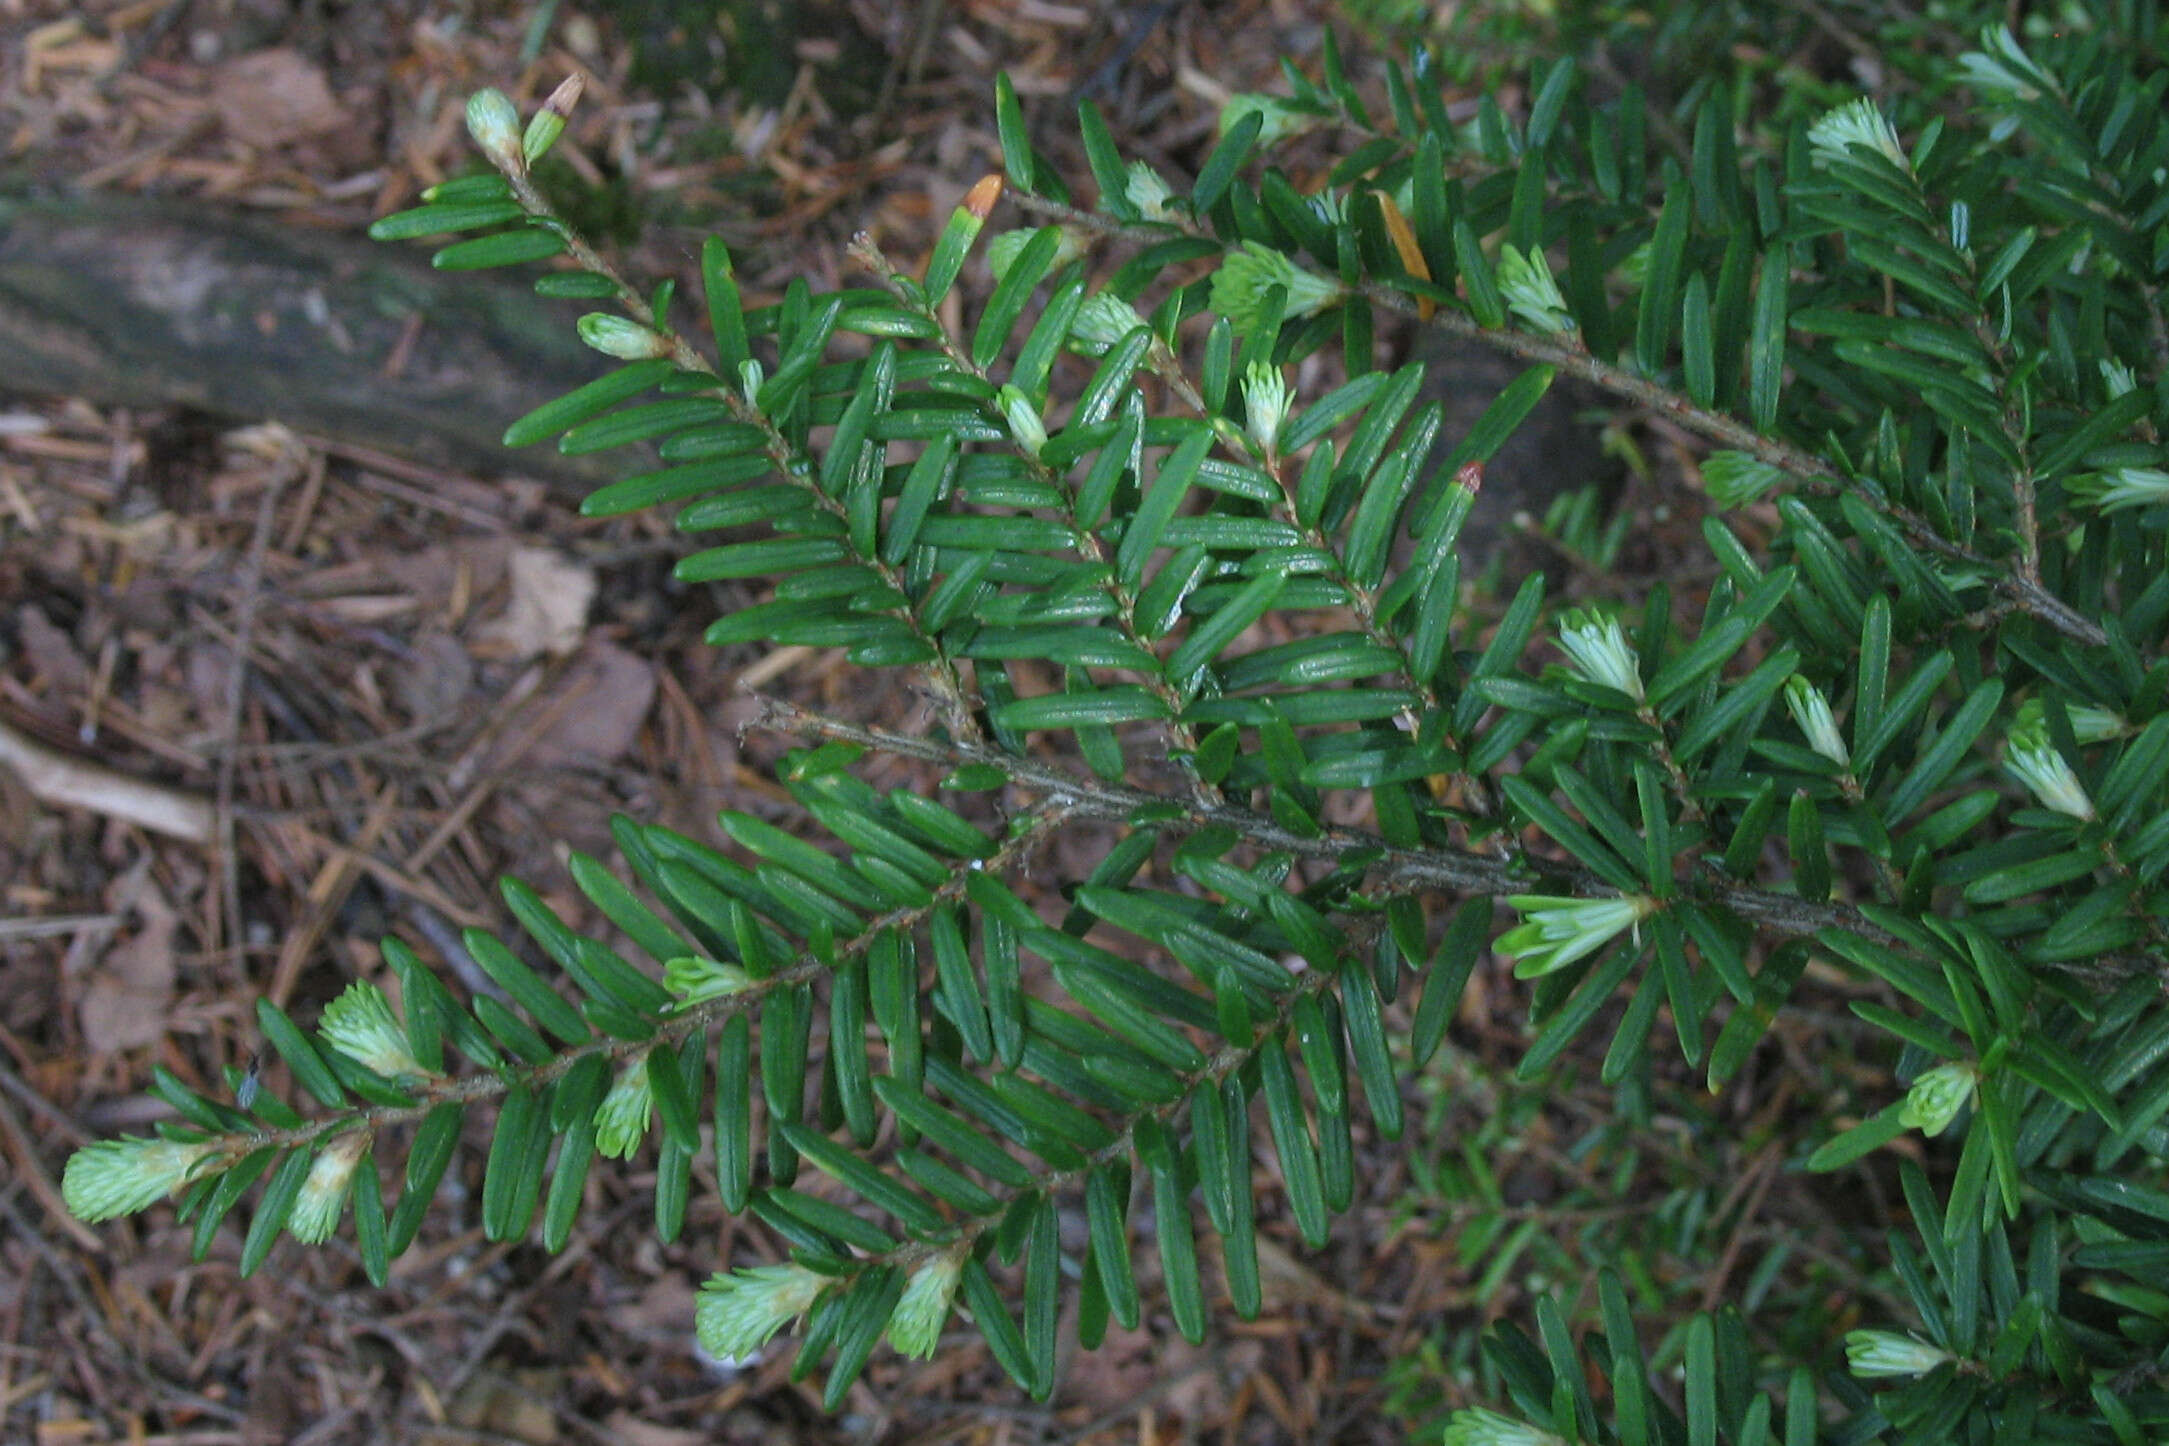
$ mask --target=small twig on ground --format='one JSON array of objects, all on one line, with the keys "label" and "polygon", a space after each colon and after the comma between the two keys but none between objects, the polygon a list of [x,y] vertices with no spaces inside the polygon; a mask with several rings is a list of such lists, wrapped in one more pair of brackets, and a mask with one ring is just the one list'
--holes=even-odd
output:
[{"label": "small twig on ground", "polygon": [[1781,1148],[1774,1143],[1764,1150],[1732,1192],[1736,1198],[1743,1186],[1748,1195],[1737,1222],[1729,1235],[1718,1264],[1705,1281],[1700,1309],[1705,1312],[1714,1312],[1724,1297],[1725,1286],[1745,1244],[1750,1228],[1759,1215],[1762,1205],[1777,1177]]},{"label": "small twig on ground", "polygon": [[0,920],[0,942],[91,932],[109,932],[118,928],[123,922],[121,916],[112,914],[93,915],[64,915]]},{"label": "small twig on ground", "polygon": [[207,1417],[237,1425],[245,1419],[241,1410],[180,1386],[158,1375],[140,1356],[117,1336],[79,1275],[82,1267],[59,1251],[14,1205],[6,1193],[0,1193],[0,1222],[10,1227],[16,1238],[24,1241],[52,1273],[73,1305],[73,1317],[144,1387],[165,1403],[184,1405]]},{"label": "small twig on ground", "polygon": [[16,1162],[19,1178],[43,1208],[47,1217],[82,1249],[95,1252],[103,1249],[103,1243],[95,1233],[75,1219],[66,1207],[60,1191],[38,1157],[34,1141],[13,1109],[5,1100],[0,1100],[0,1139]]}]

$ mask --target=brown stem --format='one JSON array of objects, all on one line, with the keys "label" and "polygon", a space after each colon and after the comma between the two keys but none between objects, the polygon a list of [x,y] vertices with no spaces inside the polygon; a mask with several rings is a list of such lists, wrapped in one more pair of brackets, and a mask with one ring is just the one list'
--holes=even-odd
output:
[{"label": "brown stem", "polygon": [[[1498,896],[1527,891],[1540,882],[1591,898],[1617,897],[1619,891],[1588,870],[1570,863],[1541,864],[1541,875],[1487,855],[1444,848],[1403,848],[1367,830],[1332,825],[1310,835],[1288,829],[1269,816],[1235,803],[1201,808],[1146,789],[1078,776],[1061,767],[984,746],[926,738],[835,720],[779,698],[754,694],[759,711],[751,725],[855,743],[866,748],[954,767],[974,763],[995,764],[1015,783],[1039,791],[1067,815],[1124,821],[1144,809],[1181,808],[1183,814],[1161,826],[1191,829],[1224,826],[1264,850],[1339,863],[1355,852],[1368,859],[1368,877],[1381,888],[1402,892],[1437,891],[1465,895]],[[1761,931],[1787,938],[1811,939],[1827,931],[1843,932],[1885,947],[1908,948],[1908,942],[1847,903],[1812,903],[1790,894],[1702,878],[1682,890],[1691,901],[1725,909]],[[2169,974],[2158,961],[2141,956],[2107,955],[2086,963],[2065,961],[2055,967],[2100,988],[2112,988],[2137,975],[2157,975],[2169,992]]]}]

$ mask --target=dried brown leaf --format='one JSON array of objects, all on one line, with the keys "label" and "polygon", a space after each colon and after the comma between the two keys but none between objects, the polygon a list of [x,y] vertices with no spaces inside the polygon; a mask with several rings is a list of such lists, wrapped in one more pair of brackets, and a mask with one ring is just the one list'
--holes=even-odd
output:
[{"label": "dried brown leaf", "polygon": [[26,603],[17,612],[17,631],[23,650],[50,690],[62,696],[78,695],[87,688],[90,676],[88,664],[66,631],[56,626],[38,605]]},{"label": "dried brown leaf", "polygon": [[[519,762],[534,767],[599,766],[615,760],[631,747],[658,691],[653,667],[648,661],[601,639],[591,641],[562,677],[560,698],[566,700],[543,731],[531,741]],[[544,700],[536,706],[549,706],[554,700]]]},{"label": "dried brown leaf", "polygon": [[167,1028],[177,975],[173,944],[180,917],[149,876],[150,857],[146,855],[107,889],[104,902],[115,913],[132,912],[139,920],[136,930],[111,948],[88,972],[78,1005],[78,1018],[87,1047],[95,1054],[108,1054],[156,1042]]},{"label": "dried brown leaf", "polygon": [[564,655],[577,649],[584,635],[588,612],[598,588],[593,569],[549,548],[527,547],[515,549],[510,560],[511,598],[504,617],[485,630],[485,639],[517,660],[541,654]]},{"label": "dried brown leaf", "polygon": [[341,125],[346,116],[329,88],[322,71],[294,50],[281,48],[254,52],[220,66],[210,99],[230,137],[259,150],[273,150],[293,141],[330,132]]}]

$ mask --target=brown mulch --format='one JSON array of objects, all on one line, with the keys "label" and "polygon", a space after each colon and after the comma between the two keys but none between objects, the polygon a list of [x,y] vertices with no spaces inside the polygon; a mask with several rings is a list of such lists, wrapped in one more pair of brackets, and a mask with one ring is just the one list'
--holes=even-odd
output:
[{"label": "brown mulch", "polygon": [[[647,1234],[653,1179],[640,1168],[595,1171],[587,1213],[566,1252],[485,1243],[475,1220],[482,1134],[450,1176],[434,1218],[382,1291],[367,1286],[349,1240],[316,1250],[281,1244],[266,1270],[241,1280],[232,1223],[199,1265],[170,1209],[87,1229],[59,1206],[60,1167],[76,1146],[162,1117],[145,1086],[154,1065],[215,1096],[257,1052],[254,1000],[267,994],[306,1022],[351,980],[383,977],[376,941],[389,933],[456,969],[461,928],[502,926],[494,879],[517,873],[576,921],[588,913],[563,868],[567,848],[607,856],[613,811],[707,836],[723,805],[796,821],[770,770],[786,743],[740,730],[746,682],[852,717],[914,727],[921,700],[826,653],[705,649],[704,622],[753,594],[678,586],[668,572],[685,545],[656,520],[582,521],[572,498],[520,475],[459,476],[399,463],[361,444],[315,445],[255,420],[111,409],[26,392],[0,399],[0,1148],[0,1440],[32,1442],[766,1442],[1391,1439],[1375,1403],[1379,1361],[1440,1320],[1517,1309],[1518,1296],[1477,1303],[1447,1242],[1393,1219],[1399,1169],[1382,1166],[1326,1256],[1309,1257],[1283,1223],[1267,1230],[1265,1317],[1217,1319],[1206,1347],[1186,1346],[1162,1316],[1071,1363],[1050,1406],[1024,1401],[975,1345],[920,1366],[882,1355],[834,1419],[777,1350],[742,1372],[699,1358],[690,1335],[694,1287],[724,1263],[778,1258],[778,1241],[700,1197],[678,1245]],[[1081,179],[1069,98],[1089,84],[1129,150],[1181,175],[1195,170],[1227,91],[1272,88],[1283,56],[1316,73],[1322,0],[1113,5],[1062,0],[815,4],[780,101],[634,85],[629,15],[668,6],[562,6],[531,64],[519,61],[532,4],[281,5],[268,0],[0,3],[0,140],[11,168],[52,182],[214,200],[304,225],[358,229],[470,163],[458,103],[496,82],[528,105],[574,69],[591,83],[562,151],[577,175],[654,218],[627,258],[635,274],[681,274],[710,226],[732,238],[749,292],[848,280],[843,242],[866,227],[898,258],[921,257],[964,188],[998,164],[990,76],[1010,72],[1045,147]],[[849,114],[829,100],[873,56],[872,108]],[[1573,1175],[1558,1141],[1528,1140],[1528,1169]],[[1513,1040],[1513,1003],[1497,1000],[1497,1047]]]}]

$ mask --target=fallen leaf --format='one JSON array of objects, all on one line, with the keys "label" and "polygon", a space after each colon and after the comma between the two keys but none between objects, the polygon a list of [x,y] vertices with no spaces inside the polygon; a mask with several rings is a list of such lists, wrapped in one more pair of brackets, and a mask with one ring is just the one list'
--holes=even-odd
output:
[{"label": "fallen leaf", "polygon": [[1126,1330],[1110,1323],[1099,1349],[1076,1354],[1061,1377],[1061,1391],[1064,1401],[1083,1405],[1100,1414],[1117,1410],[1141,1397],[1161,1375],[1156,1355],[1170,1343],[1157,1339],[1144,1327]]},{"label": "fallen leaf", "polygon": [[210,99],[229,137],[258,150],[270,150],[338,128],[346,119],[321,70],[292,49],[255,51],[218,68]]},{"label": "fallen leaf", "polygon": [[609,1314],[613,1327],[647,1341],[681,1343],[688,1324],[696,1315],[697,1295],[693,1282],[682,1274],[674,1272],[656,1277],[632,1300],[614,1306]]},{"label": "fallen leaf", "polygon": [[[233,653],[223,644],[207,642],[188,650],[182,671],[186,689],[186,703],[192,706],[196,718],[207,721],[225,719],[231,704],[230,698],[233,681]],[[159,676],[155,670],[143,669],[151,677]],[[175,690],[163,689],[170,695]]]},{"label": "fallen leaf", "polygon": [[578,658],[565,670],[558,693],[532,701],[530,708],[556,710],[550,723],[527,746],[515,766],[526,767],[601,766],[611,762],[630,749],[654,700],[657,686],[652,664],[608,641],[591,640]]},{"label": "fallen leaf", "polygon": [[26,603],[17,612],[17,631],[23,650],[52,693],[62,697],[77,696],[87,688],[90,677],[89,666],[68,634],[53,623],[38,605]]},{"label": "fallen leaf", "polygon": [[562,655],[576,650],[584,636],[588,612],[598,589],[593,570],[548,548],[518,548],[512,554],[509,565],[511,597],[504,617],[483,630],[483,638],[503,654],[519,660],[543,653]]},{"label": "fallen leaf", "polygon": [[93,1054],[109,1054],[156,1042],[166,1030],[176,982],[173,942],[180,918],[149,876],[150,859],[148,854],[106,889],[105,902],[110,912],[133,914],[139,922],[134,932],[113,946],[88,970],[77,1016],[87,1045]]},{"label": "fallen leaf", "polygon": [[454,713],[473,691],[474,671],[466,650],[457,639],[443,633],[432,633],[415,642],[411,654],[393,674],[391,681],[393,695],[408,715],[417,722],[441,721]]}]

